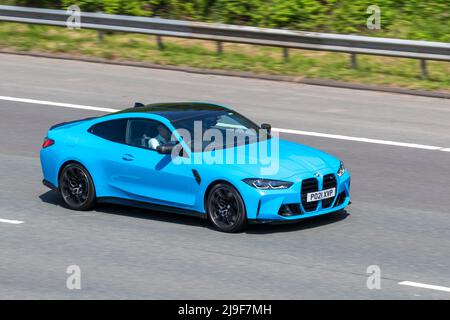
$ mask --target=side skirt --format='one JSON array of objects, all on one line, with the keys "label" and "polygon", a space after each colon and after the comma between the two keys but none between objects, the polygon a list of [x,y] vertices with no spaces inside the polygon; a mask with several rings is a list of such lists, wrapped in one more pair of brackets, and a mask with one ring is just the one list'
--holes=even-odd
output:
[{"label": "side skirt", "polygon": [[203,213],[197,211],[186,209],[156,204],[133,200],[114,197],[99,197],[95,200],[100,203],[109,203],[122,205],[134,207],[156,211],[161,211],[171,213],[181,214],[190,216],[199,217],[205,219],[207,218],[207,215]]},{"label": "side skirt", "polygon": [[54,191],[58,191],[58,188],[50,182],[44,179],[42,182],[44,186],[48,187],[49,188]]}]

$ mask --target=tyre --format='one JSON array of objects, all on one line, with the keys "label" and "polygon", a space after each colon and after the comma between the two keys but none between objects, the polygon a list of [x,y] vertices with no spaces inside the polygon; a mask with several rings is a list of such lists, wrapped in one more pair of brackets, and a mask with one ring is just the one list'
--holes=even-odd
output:
[{"label": "tyre", "polygon": [[59,180],[60,191],[64,201],[71,209],[76,210],[84,211],[92,209],[95,203],[95,189],[93,181],[88,171],[81,165],[77,163],[71,163],[63,168]]},{"label": "tyre", "polygon": [[245,228],[247,224],[246,211],[244,203],[238,191],[232,186],[226,183],[219,183],[212,188],[209,193],[206,201],[208,218],[216,229],[220,231],[232,233],[241,231]]}]

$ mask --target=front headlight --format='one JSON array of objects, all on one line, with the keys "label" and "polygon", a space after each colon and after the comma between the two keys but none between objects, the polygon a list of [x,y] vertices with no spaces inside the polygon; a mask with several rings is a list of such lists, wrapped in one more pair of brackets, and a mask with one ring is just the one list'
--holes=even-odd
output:
[{"label": "front headlight", "polygon": [[341,161],[340,160],[340,165],[338,171],[337,170],[337,175],[340,177],[344,174],[346,170],[343,162]]},{"label": "front headlight", "polygon": [[292,186],[294,182],[281,181],[277,180],[263,179],[253,179],[249,178],[247,179],[243,179],[244,182],[253,187],[257,189],[262,189],[266,190],[275,189],[286,189]]}]

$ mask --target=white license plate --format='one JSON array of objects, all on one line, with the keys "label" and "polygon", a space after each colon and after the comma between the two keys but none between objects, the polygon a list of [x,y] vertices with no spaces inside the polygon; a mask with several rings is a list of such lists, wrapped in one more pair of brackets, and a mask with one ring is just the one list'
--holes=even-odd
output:
[{"label": "white license plate", "polygon": [[312,202],[319,201],[325,199],[334,197],[336,192],[336,188],[332,188],[324,190],[315,192],[307,193],[307,202]]}]

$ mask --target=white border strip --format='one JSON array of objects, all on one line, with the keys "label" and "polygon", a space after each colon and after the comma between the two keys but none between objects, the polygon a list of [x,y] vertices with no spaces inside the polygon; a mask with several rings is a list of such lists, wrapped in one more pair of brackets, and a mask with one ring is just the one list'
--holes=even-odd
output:
[{"label": "white border strip", "polygon": [[[318,137],[342,140],[361,142],[368,143],[412,148],[435,151],[439,151],[450,152],[450,148],[446,148],[435,146],[400,142],[385,140],[374,139],[341,135],[330,134],[297,130],[291,129],[273,128],[272,130],[283,133]],[[55,102],[31,99],[11,97],[7,96],[0,96],[0,100],[19,102],[60,107],[106,112],[114,112],[121,111],[118,109],[106,108],[82,105]]]},{"label": "white border strip", "polygon": [[400,285],[410,286],[415,287],[429,289],[447,292],[450,292],[450,288],[441,286],[431,285],[420,283],[409,281],[404,281],[397,283]]},{"label": "white border strip", "polygon": [[25,222],[23,221],[13,220],[1,219],[0,218],[0,223],[18,224],[21,224]]}]

